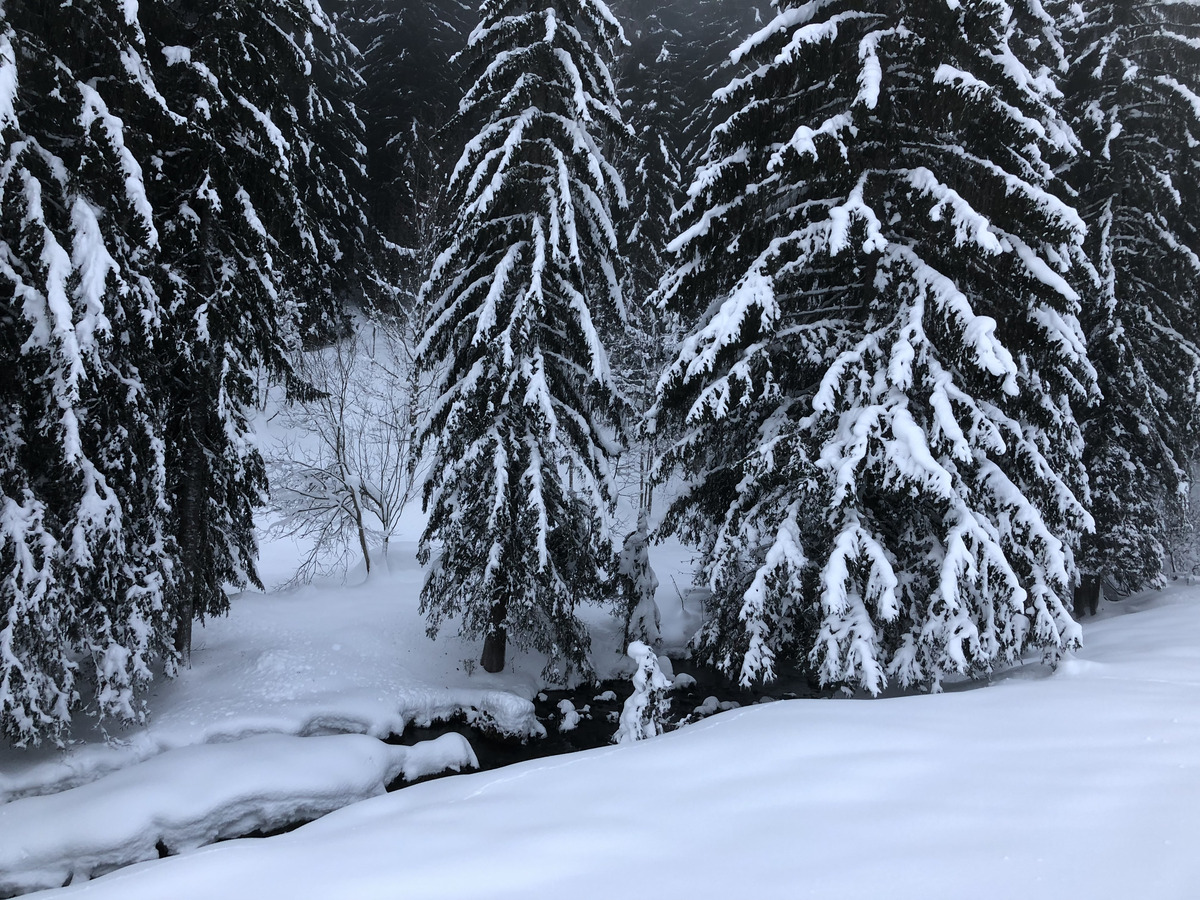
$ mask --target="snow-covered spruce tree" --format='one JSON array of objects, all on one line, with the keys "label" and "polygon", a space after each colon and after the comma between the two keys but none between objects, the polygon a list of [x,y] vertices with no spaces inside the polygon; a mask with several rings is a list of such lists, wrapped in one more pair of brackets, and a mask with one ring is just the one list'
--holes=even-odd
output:
[{"label": "snow-covered spruce tree", "polygon": [[665,303],[703,317],[662,380],[658,422],[676,437],[663,462],[689,479],[667,522],[703,548],[702,576],[713,589],[710,620],[698,637],[701,655],[745,684],[774,676],[778,664],[811,667],[821,681],[879,691],[890,682],[936,687],[947,673],[980,674],[1037,646],[1051,656],[1077,643],[1080,631],[1070,614],[1074,546],[1088,522],[1080,433],[1072,410],[1095,390],[1077,319],[1079,298],[1061,274],[1080,253],[1084,227],[1076,212],[1054,196],[1054,165],[1075,152],[1073,135],[1056,116],[1054,24],[1033,0],[940,2],[816,0],[781,4],[777,17],[732,53],[738,73],[717,95],[716,126],[685,211],[690,225],[672,244],[679,261],[661,289]]},{"label": "snow-covered spruce tree", "polygon": [[[650,55],[657,43],[642,36],[636,49],[622,60],[621,97],[636,137],[627,143],[623,159],[629,204],[619,221],[625,236],[626,269],[623,290],[628,312],[628,324],[612,337],[615,366],[624,393],[641,415],[653,404],[656,383],[678,340],[678,317],[656,307],[651,298],[668,265],[665,248],[674,230],[673,222],[681,196],[683,178],[677,157],[683,115],[667,77],[668,73],[659,57]],[[639,440],[638,454],[640,509],[649,511],[652,488],[648,475],[653,453],[653,440]]]},{"label": "snow-covered spruce tree", "polygon": [[649,519],[653,506],[655,487],[653,471],[659,448],[656,434],[645,426],[645,417],[655,402],[657,379],[679,344],[679,317],[660,308],[653,302],[654,288],[666,269],[662,253],[671,210],[671,195],[664,176],[674,168],[663,136],[648,129],[639,134],[638,146],[646,152],[635,161],[632,195],[636,199],[629,233],[626,276],[623,293],[627,303],[627,321],[609,337],[617,383],[633,414],[625,435],[632,472],[621,473],[622,483],[636,482],[637,525],[625,538],[616,564],[619,614],[623,622],[624,646],[635,637],[653,644],[658,641],[660,615],[654,597],[658,583],[649,562]]},{"label": "snow-covered spruce tree", "polygon": [[622,648],[635,638],[655,645],[659,640],[659,613],[654,597],[658,583],[649,562],[649,520],[654,498],[653,466],[657,453],[656,435],[644,428],[645,415],[654,403],[656,383],[679,341],[679,316],[661,309],[653,301],[654,292],[668,264],[664,250],[672,231],[683,179],[676,155],[684,114],[667,78],[663,52],[665,44],[641,32],[632,51],[623,57],[620,73],[621,97],[635,136],[625,146],[622,161],[630,202],[618,221],[625,238],[626,267],[623,288],[628,320],[609,337],[616,381],[635,415],[626,436],[630,472],[621,473],[621,483],[636,482],[637,527],[625,537],[616,565],[616,586],[624,636]]},{"label": "snow-covered spruce tree", "polygon": [[4,44],[0,56],[0,122],[3,132],[0,276],[10,286],[0,311],[3,521],[0,660],[0,727],[17,743],[59,736],[79,706],[106,716],[139,717],[136,695],[158,653],[170,669],[189,643],[192,614],[221,611],[227,602],[223,585],[253,572],[251,507],[261,495],[262,469],[243,411],[263,365],[285,372],[283,350],[298,342],[301,327],[323,328],[338,319],[332,301],[370,270],[369,233],[352,187],[361,167],[352,109],[336,95],[342,67],[328,47],[340,46],[314,4],[188,7],[162,2],[75,1],[52,4],[6,4],[2,9]]},{"label": "snow-covered spruce tree", "polygon": [[642,641],[634,641],[628,645],[627,655],[635,662],[636,667],[632,677],[633,691],[624,704],[618,729],[612,739],[613,744],[631,743],[664,733],[663,722],[669,710],[671,700],[666,696],[672,683],[661,670],[655,652]]},{"label": "snow-covered spruce tree", "polygon": [[154,659],[169,653],[171,558],[161,417],[149,390],[161,311],[153,267],[159,242],[141,166],[129,147],[135,130],[161,125],[162,112],[148,105],[139,120],[123,119],[108,108],[140,93],[120,55],[141,45],[141,31],[112,5],[81,0],[47,15],[28,4],[0,4],[0,341],[0,734],[18,745],[59,739],[80,707],[103,718],[139,719],[143,713],[137,690],[149,679]]},{"label": "snow-covered spruce tree", "polygon": [[418,554],[429,567],[421,601],[432,634],[448,616],[460,616],[463,634],[484,638],[482,666],[493,673],[504,667],[507,638],[548,655],[548,671],[563,664],[588,673],[588,634],[575,613],[577,604],[601,599],[603,567],[614,557],[604,523],[613,500],[609,460],[619,449],[616,433],[620,412],[600,331],[621,315],[620,260],[611,210],[624,202],[621,180],[602,149],[624,131],[606,60],[622,37],[620,26],[600,0],[552,0],[532,11],[516,0],[486,0],[465,52],[471,85],[459,107],[463,124],[475,130],[449,180],[455,219],[421,294],[431,322],[419,352],[426,368],[442,363],[433,411],[422,437],[432,448],[433,462],[425,499],[430,518]]},{"label": "snow-covered spruce tree", "polygon": [[[665,245],[673,233],[672,221],[682,196],[683,178],[678,160],[683,120],[689,111],[677,94],[668,62],[671,58],[666,39],[639,30],[630,51],[623,54],[618,72],[619,94],[635,137],[624,145],[622,157],[630,205],[619,218],[627,234],[627,302],[645,304],[666,268]],[[642,310],[631,310],[631,322],[645,332],[650,330],[641,319]]]},{"label": "snow-covered spruce tree", "polygon": [[168,472],[175,533],[180,547],[177,649],[187,660],[193,618],[222,613],[229,607],[224,586],[256,583],[253,514],[266,489],[264,463],[253,440],[247,411],[257,399],[261,370],[292,381],[286,354],[309,336],[338,328],[341,301],[373,280],[371,233],[362,213],[368,206],[356,189],[363,173],[361,127],[348,97],[355,85],[345,42],[315,2],[225,3],[214,0],[182,8],[170,3],[142,3],[140,15],[155,44],[145,59],[161,102],[180,122],[170,152],[158,155],[149,195],[161,213],[162,264],[165,271],[161,403],[167,417]]},{"label": "snow-covered spruce tree", "polygon": [[1089,227],[1087,245],[1101,302],[1085,309],[1082,317],[1103,400],[1081,414],[1096,533],[1084,537],[1080,561],[1082,574],[1076,609],[1095,611],[1102,582],[1122,593],[1153,587],[1162,580],[1170,533],[1184,522],[1190,467],[1200,451],[1200,218],[1200,6],[1190,3],[1140,4],[1087,0],[1065,11],[1073,76],[1066,82],[1067,108],[1086,153],[1065,172]]}]

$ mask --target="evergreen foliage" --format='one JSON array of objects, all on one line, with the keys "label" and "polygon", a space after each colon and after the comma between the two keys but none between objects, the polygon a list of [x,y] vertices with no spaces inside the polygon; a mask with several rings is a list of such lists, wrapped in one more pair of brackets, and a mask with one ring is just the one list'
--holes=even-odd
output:
[{"label": "evergreen foliage", "polygon": [[626,166],[631,201],[622,220],[625,252],[625,275],[623,287],[627,316],[606,338],[612,350],[616,381],[625,400],[638,417],[626,436],[630,451],[626,456],[636,468],[638,514],[648,514],[653,506],[654,485],[651,472],[657,452],[657,437],[644,427],[645,416],[655,401],[657,380],[678,345],[681,329],[679,316],[656,305],[653,294],[668,265],[665,249],[676,211],[676,195],[681,176],[658,116],[636,108],[631,118],[645,122],[629,146],[633,151]]},{"label": "evergreen foliage", "polygon": [[612,210],[625,202],[622,183],[602,148],[625,133],[607,60],[622,37],[620,26],[600,0],[552,0],[534,12],[514,0],[486,0],[465,52],[470,86],[459,109],[463,124],[475,130],[449,180],[452,204],[457,213],[421,294],[430,324],[419,353],[427,369],[444,362],[424,439],[433,451],[432,475],[424,498],[430,515],[418,557],[430,565],[421,601],[433,632],[449,616],[461,616],[462,633],[486,639],[482,663],[489,672],[503,667],[507,637],[549,656],[548,669],[566,665],[589,673],[587,632],[574,612],[579,603],[601,600],[603,567],[613,554],[605,523],[614,496],[609,461],[620,449],[617,434],[621,415],[600,330],[621,318],[620,257]]},{"label": "evergreen foliage", "polygon": [[[653,505],[654,486],[650,475],[657,450],[655,436],[642,427],[645,415],[654,402],[656,382],[679,341],[679,317],[657,307],[652,296],[669,263],[664,249],[673,231],[683,179],[676,153],[682,139],[681,123],[685,117],[679,96],[670,82],[672,71],[664,64],[671,59],[666,39],[655,27],[651,33],[639,29],[631,52],[622,57],[620,93],[634,136],[625,146],[622,161],[630,202],[620,218],[626,264],[623,291],[628,314],[622,328],[609,336],[617,382],[624,397],[638,416],[627,436],[630,451],[625,456],[636,467],[639,526],[625,540],[645,543],[644,522]],[[644,615],[657,614],[652,591]],[[634,609],[625,612],[626,631]],[[644,26],[658,25],[656,14]],[[636,605],[627,591],[626,600]]]},{"label": "evergreen foliage", "polygon": [[247,412],[258,398],[259,373],[264,370],[289,379],[287,353],[307,337],[339,331],[341,302],[373,284],[373,238],[364,215],[367,205],[356,187],[365,175],[360,123],[348,98],[357,83],[349,62],[350,49],[317,4],[296,0],[233,4],[214,1],[180,9],[169,4],[143,5],[141,14],[157,43],[148,55],[165,63],[154,77],[164,105],[175,112],[180,130],[175,147],[156,164],[152,195],[163,216],[163,264],[170,274],[163,331],[170,356],[162,361],[173,524],[181,549],[177,650],[187,658],[192,618],[227,611],[226,585],[256,584],[253,512],[266,491],[265,466],[252,438]]},{"label": "evergreen foliage", "polygon": [[[637,135],[630,143],[628,187],[631,202],[622,219],[628,223],[627,251],[627,294],[631,308],[630,320],[633,326],[657,346],[661,346],[660,334],[662,314],[649,301],[668,265],[665,249],[673,231],[683,175],[672,145],[672,131],[668,118],[652,93],[651,97],[630,98],[627,105],[634,106],[630,118]],[[645,78],[648,72],[644,67],[638,74]]]},{"label": "evergreen foliage", "polygon": [[430,262],[419,257],[431,238],[427,219],[433,214],[446,178],[442,167],[455,161],[446,157],[450,137],[441,133],[457,109],[459,68],[453,60],[474,23],[475,4],[464,0],[433,0],[423,3],[398,4],[387,0],[344,0],[335,4],[339,27],[360,50],[356,66],[364,85],[355,98],[366,125],[365,141],[372,178],[368,192],[373,222],[388,239],[408,251],[403,269],[406,276],[416,263],[418,286]]},{"label": "evergreen foliage", "polygon": [[61,738],[76,710],[127,720],[142,716],[138,695],[160,658],[168,671],[189,652],[191,618],[227,608],[225,585],[255,580],[252,512],[266,486],[247,416],[264,367],[287,376],[285,351],[307,335],[339,328],[341,300],[374,280],[374,246],[355,183],[362,178],[360,126],[349,103],[344,43],[315,2],[178,4],[76,0],[62,3],[0,5],[0,202],[0,295],[0,422],[0,567],[0,729],[16,744]]},{"label": "evergreen foliage", "polygon": [[[708,102],[720,69],[727,60],[728,47],[735,45],[746,33],[762,26],[762,14],[768,6],[757,7],[740,0],[621,0],[614,6],[631,36],[632,51],[623,58],[622,86],[633,102],[635,126],[639,124],[638,112],[651,109],[671,155],[691,168],[706,143],[710,127]],[[681,178],[673,187],[676,192],[687,186]],[[631,186],[631,198],[636,196]]]},{"label": "evergreen foliage", "polygon": [[[120,47],[137,45],[138,29],[105,5],[77,5],[52,18],[26,4],[0,5],[0,296],[0,691],[0,732],[17,745],[59,738],[79,704],[100,717],[141,718],[137,695],[172,626],[167,598],[172,581],[162,420],[147,383],[162,309],[153,267],[158,241],[138,162],[128,146],[127,124],[113,113],[95,85],[95,57],[116,64]],[[93,47],[89,58],[72,58],[60,42],[64,25]],[[115,64],[106,93],[116,100],[136,87]]]},{"label": "evergreen foliage", "polygon": [[1086,153],[1065,173],[1089,227],[1087,249],[1095,269],[1091,289],[1101,301],[1086,308],[1083,321],[1103,400],[1095,407],[1081,412],[1095,532],[1084,539],[1080,562],[1084,576],[1077,607],[1093,607],[1102,581],[1123,594],[1161,584],[1171,535],[1184,523],[1190,469],[1200,450],[1200,232],[1196,212],[1200,191],[1200,7],[1189,3],[1138,4],[1088,0],[1063,11],[1070,44],[1072,77],[1067,81],[1067,108]]},{"label": "evergreen foliage", "polygon": [[[433,633],[451,616],[484,644],[484,668],[502,668],[508,639],[547,654],[547,671],[591,670],[578,604],[615,598],[629,638],[658,638],[649,550],[653,460],[665,446],[658,478],[684,482],[664,524],[700,547],[711,616],[697,640],[701,658],[750,685],[790,666],[876,693],[888,685],[936,687],[947,674],[981,675],[1038,647],[1051,659],[1080,640],[1071,612],[1094,609],[1101,582],[1123,594],[1160,584],[1188,521],[1187,498],[1200,450],[1200,5],[1192,0],[778,0],[772,22],[738,0],[613,0],[635,39],[614,83],[610,70],[623,30],[602,0],[484,0],[477,28],[467,0],[398,5],[377,0],[0,1],[0,734],[19,745],[64,739],[78,711],[108,721],[142,719],[141,691],[157,669],[187,663],[192,621],[228,609],[227,587],[256,583],[254,513],[268,486],[250,420],[267,374],[329,422],[329,457],[290,461],[289,528],[351,535],[366,555],[373,508],[384,536],[419,475],[411,440],[430,449],[422,604]],[[352,398],[359,354],[318,390],[291,362],[347,335],[346,303],[386,310],[406,329],[393,393]],[[639,452],[638,524],[616,553],[609,534],[616,455],[629,445]],[[722,66],[718,48],[751,28]]]},{"label": "evergreen foliage", "polygon": [[658,418],[677,438],[663,462],[689,479],[667,522],[703,549],[702,576],[713,590],[712,618],[700,637],[701,656],[746,683],[773,677],[779,664],[810,666],[824,683],[848,683],[876,693],[888,684],[937,686],[946,673],[982,674],[1036,646],[1053,656],[1078,642],[1079,630],[1069,613],[1077,536],[1088,524],[1081,440],[1073,409],[1094,395],[1094,378],[1077,320],[1079,297],[1063,275],[1080,256],[1085,225],[1074,210],[1056,197],[1055,166],[1075,154],[1074,137],[1057,116],[1059,55],[1052,22],[1033,1],[965,0],[961,3],[813,1],[781,4],[776,18],[733,51],[737,74],[716,94],[716,126],[689,193],[686,230],[671,244],[679,260],[662,287],[663,301],[702,320],[662,379]]}]

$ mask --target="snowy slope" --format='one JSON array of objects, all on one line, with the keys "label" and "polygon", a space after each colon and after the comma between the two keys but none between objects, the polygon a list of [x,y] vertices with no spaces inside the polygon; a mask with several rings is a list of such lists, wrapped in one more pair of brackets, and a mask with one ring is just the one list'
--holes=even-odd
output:
[{"label": "snowy slope", "polygon": [[1053,674],[1032,665],[979,690],[871,701],[789,701],[735,711],[650,741],[432,782],[356,804],[287,835],[231,842],[112,873],[93,882],[37,896],[128,900],[195,897],[384,898],[610,898],[614,896],[764,898],[1194,898],[1200,877],[1200,589],[1177,589],[1120,606],[1111,617],[1086,623],[1086,649]]}]

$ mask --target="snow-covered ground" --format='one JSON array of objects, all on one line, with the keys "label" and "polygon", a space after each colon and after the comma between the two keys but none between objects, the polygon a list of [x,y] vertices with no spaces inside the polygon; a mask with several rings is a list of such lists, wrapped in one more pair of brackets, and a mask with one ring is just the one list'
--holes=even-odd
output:
[{"label": "snow-covered ground", "polygon": [[466,672],[463,660],[475,658],[478,649],[448,633],[435,644],[427,639],[416,606],[421,577],[409,544],[392,553],[393,573],[354,587],[310,587],[287,593],[244,594],[235,599],[230,617],[212,619],[195,633],[192,669],[173,680],[159,680],[149,695],[152,718],[146,728],[116,732],[107,743],[84,731],[65,753],[46,747],[35,751],[0,748],[0,800],[70,788],[168,749],[240,739],[255,734],[307,735],[356,731],[378,737],[402,733],[408,722],[424,723],[460,712],[493,720],[501,730],[533,734],[540,729],[527,698],[538,688],[539,659],[518,657],[512,671],[499,676]]},{"label": "snow-covered ground", "polygon": [[[164,897],[414,898],[655,897],[982,898],[1195,898],[1200,872],[1200,588],[1181,586],[1107,608],[1085,624],[1086,648],[1053,673],[1035,664],[999,676],[985,689],[865,701],[796,700],[728,712],[658,739],[434,781],[375,797],[409,752],[369,738],[279,737],[351,730],[375,736],[460,708],[533,730],[525,697],[537,688],[538,659],[519,656],[501,676],[465,671],[478,649],[450,635],[428,642],[415,609],[419,575],[405,546],[394,553],[392,572],[357,587],[242,596],[231,615],[199,630],[193,670],[157,688],[152,724],[109,742],[0,756],[0,785],[11,799],[0,808],[0,875],[34,870],[79,876],[147,856],[158,840],[180,855],[123,868],[90,882],[33,896],[160,900]],[[269,829],[297,811],[309,816],[345,807],[291,833],[189,848],[248,824]],[[427,769],[470,763],[458,744],[415,751]],[[664,580],[660,601],[676,639],[691,616]],[[615,633],[601,614],[594,619],[598,645]]]},{"label": "snow-covered ground", "polygon": [[[389,747],[379,739],[404,733],[408,727],[459,716],[490,730],[533,739],[544,733],[529,698],[541,688],[542,658],[513,651],[507,671],[493,676],[474,666],[480,648],[455,636],[452,625],[434,642],[427,637],[417,604],[422,574],[413,557],[420,521],[414,516],[389,555],[387,569],[366,580],[361,570],[349,573],[348,584],[330,582],[289,591],[247,592],[233,599],[231,615],[196,627],[192,667],[173,680],[158,680],[149,697],[151,719],[145,727],[106,732],[83,720],[66,748],[18,749],[0,746],[0,896],[81,880],[136,862],[258,830],[267,831],[313,818],[383,792],[387,783],[476,766],[471,748],[456,734],[412,747]],[[606,611],[590,610],[599,662],[607,674],[629,665],[618,649],[620,628]],[[268,585],[288,580],[299,551],[285,540],[266,543],[261,574]],[[676,597],[666,617],[678,644],[693,619]],[[664,555],[664,565],[686,571],[688,554],[677,549]]]},{"label": "snow-covered ground", "polygon": [[0,807],[0,896],[60,885],[161,855],[200,847],[220,839],[287,827],[385,792],[387,785],[400,777],[409,782],[430,774],[477,767],[477,760],[466,739],[455,733],[412,746],[392,746],[358,733],[304,738],[264,734],[235,741],[171,750],[77,788],[15,800]]}]

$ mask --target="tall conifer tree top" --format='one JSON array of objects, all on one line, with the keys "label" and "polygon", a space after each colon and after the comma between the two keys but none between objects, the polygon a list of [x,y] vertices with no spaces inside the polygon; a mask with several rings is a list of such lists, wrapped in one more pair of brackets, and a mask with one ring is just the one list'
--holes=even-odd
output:
[{"label": "tall conifer tree top", "polygon": [[625,201],[621,181],[605,154],[605,145],[624,130],[607,61],[622,32],[609,10],[598,0],[552,0],[535,8],[513,0],[486,0],[481,21],[468,40],[469,87],[460,107],[461,122],[473,132],[449,181],[456,215],[422,293],[430,325],[420,352],[428,367],[442,366],[437,386],[440,396],[425,435],[435,451],[434,474],[426,495],[430,518],[420,554],[433,562],[422,597],[434,629],[447,615],[462,615],[464,633],[485,637],[484,667],[501,667],[506,635],[559,661],[587,670],[587,634],[573,611],[579,601],[599,599],[601,566],[613,554],[602,524],[613,497],[608,460],[618,449],[614,426],[619,413],[598,323],[621,316],[619,253],[611,210]]}]

